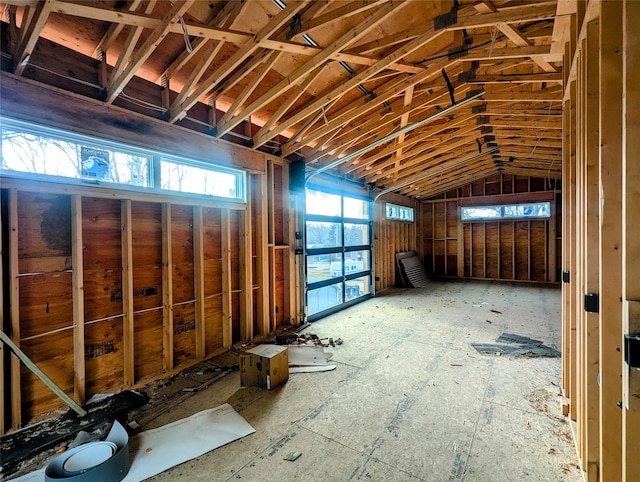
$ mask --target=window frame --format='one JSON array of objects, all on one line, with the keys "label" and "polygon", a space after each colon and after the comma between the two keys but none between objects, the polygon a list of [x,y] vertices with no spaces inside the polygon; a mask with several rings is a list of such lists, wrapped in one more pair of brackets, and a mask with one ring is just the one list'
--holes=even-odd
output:
[{"label": "window frame", "polygon": [[[415,217],[414,208],[409,206],[404,206],[388,202],[385,202],[385,219],[390,220],[405,222],[409,222],[411,223],[415,222]],[[390,207],[393,213],[393,210],[397,210],[399,212],[405,212],[410,213],[410,219],[403,217],[399,215],[395,216],[394,215],[390,216],[389,213],[389,209]]]},{"label": "window frame", "polygon": [[[551,201],[537,201],[535,202],[523,202],[519,203],[497,204],[462,206],[460,208],[460,219],[463,223],[474,222],[487,222],[508,221],[512,221],[536,219],[541,219],[546,220],[551,218]],[[549,215],[521,216],[511,216],[505,215],[505,208],[526,206],[531,205],[542,205],[546,203]],[[474,209],[483,209],[481,208],[495,209],[499,209],[500,215],[496,217],[464,217],[465,210]]]},{"label": "window frame", "polygon": [[[84,146],[97,149],[103,149],[148,158],[146,186],[139,186],[134,184],[95,180],[83,177],[78,172],[78,177],[69,177],[60,175],[5,169],[0,163],[0,177],[11,179],[21,179],[32,181],[52,182],[62,184],[113,190],[128,191],[144,194],[159,194],[197,200],[213,201],[227,203],[236,203],[247,204],[247,171],[244,169],[224,166],[203,161],[178,156],[168,153],[74,132],[12,118],[0,115],[0,135],[5,129],[32,135],[50,138],[74,144],[79,148]],[[228,197],[174,190],[162,189],[160,164],[162,160],[236,176],[237,197]]]}]

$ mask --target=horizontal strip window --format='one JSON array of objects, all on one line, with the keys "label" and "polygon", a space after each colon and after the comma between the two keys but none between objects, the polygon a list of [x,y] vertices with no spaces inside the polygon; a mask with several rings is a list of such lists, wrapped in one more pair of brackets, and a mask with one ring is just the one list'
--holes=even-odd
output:
[{"label": "horizontal strip window", "polygon": [[461,207],[461,217],[462,221],[483,221],[524,219],[533,218],[549,218],[551,213],[550,202],[540,202],[538,203],[530,203],[499,205],[492,205],[465,207]]},{"label": "horizontal strip window", "polygon": [[187,159],[177,158],[150,151],[105,140],[1,117],[2,155],[0,171],[3,175],[71,183],[75,182],[131,188],[143,192],[156,192],[170,191],[198,195],[222,200],[246,202],[246,173],[241,170],[223,167]]},{"label": "horizontal strip window", "polygon": [[342,248],[331,248],[309,249],[306,250],[306,254],[311,255],[327,254],[348,252],[352,252],[361,250],[370,249],[370,245],[360,245],[356,246],[346,246]]},{"label": "horizontal strip window", "polygon": [[390,203],[386,203],[386,219],[397,220],[412,222],[414,221],[414,212],[413,208],[404,206],[397,205]]}]

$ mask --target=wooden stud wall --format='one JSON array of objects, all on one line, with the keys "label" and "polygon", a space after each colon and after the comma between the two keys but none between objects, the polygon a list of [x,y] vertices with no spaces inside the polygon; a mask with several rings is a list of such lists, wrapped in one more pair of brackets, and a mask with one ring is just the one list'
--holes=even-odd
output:
[{"label": "wooden stud wall", "polygon": [[[560,184],[554,180],[551,185],[545,179],[506,175],[496,175],[450,191],[422,203],[421,229],[422,255],[426,269],[436,277],[448,277],[550,282],[558,281],[561,251],[558,247],[561,241],[561,210],[556,209],[556,205],[561,202]],[[459,208],[463,205],[483,205],[527,202],[551,201],[551,217],[547,220],[536,219],[515,221],[477,222],[461,222]]]},{"label": "wooden stud wall", "polygon": [[[399,252],[414,251],[419,252],[417,237],[418,224],[420,221],[419,204],[411,201],[406,197],[390,194],[384,196],[374,204],[374,230],[373,235],[375,271],[375,284],[376,292],[395,286],[397,279],[395,254]],[[386,202],[414,208],[414,222],[386,219]]]},{"label": "wooden stud wall", "polygon": [[[637,449],[640,439],[640,376],[624,362],[624,333],[640,333],[640,295],[638,279],[640,275],[640,240],[637,214],[640,209],[640,189],[637,182],[640,163],[639,138],[640,92],[638,88],[640,36],[637,29],[640,7],[637,2],[590,1],[579,14],[566,49],[567,57],[572,60],[565,88],[563,176],[565,187],[562,209],[564,220],[563,257],[562,270],[569,273],[569,283],[563,283],[563,386],[569,416],[576,422],[574,436],[585,480],[602,481],[619,480],[629,482],[638,480],[640,465]],[[588,294],[598,295],[598,310],[586,312],[584,296]]]},{"label": "wooden stud wall", "polygon": [[[8,220],[8,253],[4,253],[3,265],[10,288],[9,334],[44,372],[80,404],[94,393],[112,392],[160,377],[229,348],[233,342],[272,332],[276,326],[300,320],[295,303],[296,280],[290,276],[291,261],[287,166],[270,162],[269,174],[249,174],[250,193],[247,205],[233,204],[194,205],[147,199],[145,193],[126,197],[90,187],[67,188],[59,185],[3,179],[2,200],[3,218]],[[3,366],[11,403],[4,406],[10,425],[16,428],[34,416],[60,406],[59,400],[32,373],[12,358],[9,366]],[[266,216],[270,202],[278,206],[273,216]]]}]

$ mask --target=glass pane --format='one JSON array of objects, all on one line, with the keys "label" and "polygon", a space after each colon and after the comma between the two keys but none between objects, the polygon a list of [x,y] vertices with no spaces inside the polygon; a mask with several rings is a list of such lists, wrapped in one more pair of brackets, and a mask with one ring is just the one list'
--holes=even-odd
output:
[{"label": "glass pane", "polygon": [[345,287],[345,301],[347,301],[366,295],[370,293],[370,276],[363,276],[365,277],[358,278],[351,280],[347,281]]},{"label": "glass pane", "polygon": [[104,147],[94,147],[46,136],[2,129],[2,169],[15,171],[83,179],[105,182],[147,187],[149,183],[149,157],[142,155],[138,155]]},{"label": "glass pane", "polygon": [[342,283],[338,283],[309,291],[308,291],[307,296],[308,314],[310,315],[329,309],[342,303]]},{"label": "glass pane", "polygon": [[180,163],[163,160],[161,160],[161,188],[167,190],[208,195],[229,198],[239,198],[237,178],[236,174],[212,170]]},{"label": "glass pane", "polygon": [[342,268],[342,253],[333,253],[331,254],[327,254],[308,256],[306,257],[307,267],[307,283],[312,283],[338,277],[342,277],[343,273]]},{"label": "glass pane", "polygon": [[307,189],[306,194],[306,214],[312,214],[330,216],[341,216],[341,195],[330,194],[314,190]]},{"label": "glass pane", "polygon": [[414,217],[413,208],[409,207],[396,205],[391,203],[386,203],[386,219],[394,219],[406,221],[413,221]]},{"label": "glass pane", "polygon": [[550,203],[546,202],[542,203],[532,203],[513,205],[509,205],[503,206],[504,216],[506,218],[517,218],[540,217],[550,217]]},{"label": "glass pane", "polygon": [[341,223],[335,223],[311,221],[306,221],[306,245],[307,249],[319,248],[338,247],[342,246],[342,240]]},{"label": "glass pane", "polygon": [[369,245],[369,228],[368,224],[362,224],[344,223],[344,242],[345,246],[350,246]]},{"label": "glass pane", "polygon": [[497,206],[480,206],[478,207],[463,207],[461,210],[461,216],[462,220],[481,219],[498,219],[502,217],[501,211],[501,207]]},{"label": "glass pane", "polygon": [[361,250],[359,251],[353,251],[345,253],[345,267],[344,265],[345,275],[353,274],[357,272],[366,271],[370,270],[370,252],[367,250]]},{"label": "glass pane", "polygon": [[365,219],[369,219],[369,202],[363,200],[346,197],[344,197],[344,212],[343,216],[346,218]]}]

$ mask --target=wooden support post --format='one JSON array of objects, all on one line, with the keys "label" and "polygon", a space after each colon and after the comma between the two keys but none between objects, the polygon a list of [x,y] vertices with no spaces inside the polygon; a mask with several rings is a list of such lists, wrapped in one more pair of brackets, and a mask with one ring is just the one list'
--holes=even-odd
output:
[{"label": "wooden support post", "polygon": [[483,232],[483,278],[487,278],[488,277],[487,272],[487,239],[486,226],[486,222],[482,222]]},{"label": "wooden support post", "polygon": [[133,297],[134,293],[133,282],[133,254],[132,231],[132,221],[131,200],[123,200],[121,203],[121,235],[122,257],[122,292],[123,314],[123,352],[124,372],[123,374],[125,386],[132,387],[135,383],[135,371],[134,354],[135,350],[134,329],[134,308]]},{"label": "wooden support post", "polygon": [[[435,242],[436,236],[435,224],[436,210],[436,202],[429,202],[432,213],[431,219],[432,221],[431,231],[432,235],[431,240],[432,245],[431,249],[432,255],[432,271],[433,275],[437,275],[436,270],[435,254],[436,250],[436,240]],[[384,213],[384,207],[383,210]],[[388,222],[385,223],[388,224]]]},{"label": "wooden support post", "polygon": [[567,191],[569,211],[562,214],[569,216],[568,227],[569,225],[567,244],[569,248],[568,264],[570,275],[570,283],[568,287],[569,307],[568,311],[569,323],[569,343],[571,351],[569,372],[570,382],[570,416],[571,420],[577,421],[578,396],[577,391],[577,368],[578,362],[576,305],[577,301],[577,288],[578,283],[576,242],[577,228],[577,194],[576,190],[577,176],[577,162],[576,154],[577,144],[576,140],[577,128],[576,83],[575,81],[569,85],[570,95],[570,134],[571,138],[569,142],[569,175],[565,187]]},{"label": "wooden support post", "polygon": [[528,259],[527,268],[527,280],[531,280],[532,279],[531,274],[532,258],[531,241],[531,221],[527,219],[527,235],[528,239],[527,248],[527,261]]},{"label": "wooden support post", "polygon": [[194,260],[194,284],[195,306],[195,340],[196,358],[201,359],[205,357],[205,292],[204,269],[204,242],[203,211],[201,206],[194,206],[193,211],[193,238]]},{"label": "wooden support post", "polygon": [[267,212],[264,217],[268,219],[267,231],[268,245],[268,292],[269,302],[268,306],[269,310],[268,312],[270,327],[270,331],[276,330],[276,277],[275,254],[275,222],[274,187],[274,164],[272,160],[267,160],[267,189],[266,193],[267,203]]},{"label": "wooden support post", "polygon": [[83,273],[82,208],[82,197],[77,194],[71,196],[71,221],[72,243],[72,269],[73,316],[74,360],[74,400],[80,405],[84,404],[85,398],[85,352],[84,329],[84,296]]},{"label": "wooden support post", "polygon": [[302,278],[296,268],[296,258],[294,252],[295,238],[294,234],[297,224],[298,214],[292,206],[292,201],[296,200],[289,193],[289,169],[287,164],[282,170],[283,200],[282,198],[284,219],[283,222],[284,242],[288,247],[285,252],[285,294],[284,298],[285,310],[285,320],[288,320],[290,324],[296,324],[300,313],[298,301],[300,290],[299,280]]},{"label": "wooden support post", "polygon": [[622,126],[622,64],[623,50],[622,25],[623,3],[618,1],[603,1],[601,5],[599,51],[600,73],[599,178],[600,197],[604,199],[600,204],[599,286],[600,302],[599,324],[600,350],[600,382],[599,386],[600,406],[600,458],[599,481],[622,480],[622,411],[618,405],[622,399],[622,369],[623,361],[622,328],[622,273],[622,141],[623,137]]},{"label": "wooden support post", "polygon": [[162,203],[162,279],[163,301],[163,371],[170,371],[174,368],[173,351],[173,282],[172,239],[172,211],[170,203]]},{"label": "wooden support post", "polygon": [[[625,316],[623,332],[636,334],[640,333],[640,265],[640,218],[638,214],[640,210],[640,125],[640,88],[638,81],[640,74],[640,34],[637,21],[640,16],[640,2],[627,1],[623,5],[623,84],[622,88],[623,178],[623,238],[622,242],[623,260],[622,276],[623,280],[623,296],[625,300]],[[640,369],[629,369],[625,364],[624,369],[623,389],[625,401],[622,411],[622,478],[623,482],[631,482],[636,479],[640,473],[640,458],[637,453],[640,442]]]},{"label": "wooden support post", "polygon": [[254,181],[253,186],[255,190],[254,199],[256,199],[254,218],[256,224],[255,228],[256,236],[255,242],[256,250],[256,270],[257,282],[259,286],[257,304],[258,330],[260,334],[267,334],[270,332],[269,313],[269,259],[267,251],[268,219],[267,194],[267,180],[264,174],[251,176]]},{"label": "wooden support post", "polygon": [[230,212],[228,208],[221,208],[221,240],[222,262],[222,301],[223,317],[222,321],[223,325],[223,347],[230,348],[233,342],[232,321],[232,293],[231,270],[231,256],[230,219]]},{"label": "wooden support post", "polygon": [[251,230],[251,202],[248,198],[246,210],[242,211],[238,211],[239,218],[240,244],[239,260],[240,272],[240,336],[242,340],[250,340],[254,337],[253,330],[252,277],[252,253]]},{"label": "wooden support post", "polygon": [[[600,29],[598,20],[592,20],[587,26],[588,31],[586,40],[585,61],[583,70],[586,81],[584,120],[585,129],[583,133],[585,141],[582,165],[583,173],[582,184],[584,204],[583,217],[584,231],[582,256],[583,260],[583,294],[599,292],[599,270],[597,254],[599,250],[599,163],[599,40]],[[600,467],[599,443],[600,415],[599,391],[597,380],[600,375],[599,338],[599,314],[582,311],[584,326],[583,335],[584,357],[585,368],[583,375],[585,409],[583,430],[585,438],[585,458],[582,463],[588,481],[597,480]]]},{"label": "wooden support post", "polygon": [[[9,189],[9,196],[8,206],[9,214],[9,247],[10,309],[11,337],[16,346],[20,347],[20,320],[19,297],[19,270],[18,247],[18,193],[16,189]],[[22,427],[21,394],[21,378],[20,361],[14,353],[11,357],[11,404],[12,428],[15,429]]]}]

